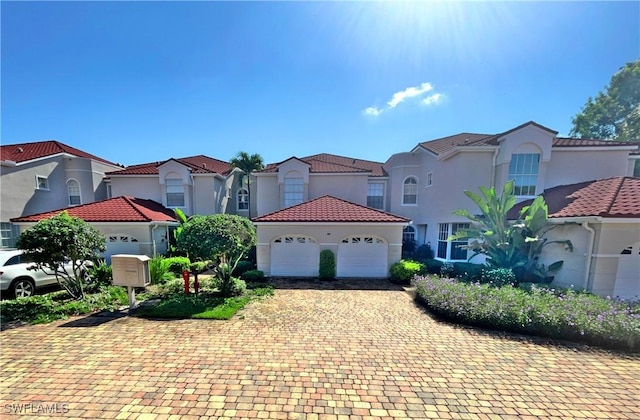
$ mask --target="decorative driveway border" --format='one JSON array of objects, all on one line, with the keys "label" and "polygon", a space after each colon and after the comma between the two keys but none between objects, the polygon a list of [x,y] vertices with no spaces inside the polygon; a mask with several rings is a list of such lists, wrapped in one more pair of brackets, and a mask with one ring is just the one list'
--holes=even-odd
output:
[{"label": "decorative driveway border", "polygon": [[553,342],[459,327],[436,321],[413,302],[409,293],[387,281],[299,282],[279,280],[275,297],[252,303],[230,321],[187,320],[157,321],[128,317],[111,318],[89,317],[6,330],[0,333],[0,400],[1,418],[52,417],[139,419],[200,418],[365,419],[436,418],[485,419],[568,418],[640,419],[640,361],[638,357]]}]

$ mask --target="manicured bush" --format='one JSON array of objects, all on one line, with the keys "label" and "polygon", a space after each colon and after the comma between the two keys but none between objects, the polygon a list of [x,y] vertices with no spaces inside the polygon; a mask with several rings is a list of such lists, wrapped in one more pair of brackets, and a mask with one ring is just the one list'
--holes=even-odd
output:
[{"label": "manicured bush", "polygon": [[560,292],[556,290],[533,287],[528,291],[509,286],[498,288],[488,285],[472,284],[435,276],[425,276],[414,279],[418,300],[434,313],[449,320],[466,324],[514,332],[583,342],[604,347],[634,351],[640,351],[640,303],[629,303],[606,299],[591,294],[576,292],[571,290]]},{"label": "manicured bush", "polygon": [[165,259],[169,269],[175,276],[181,276],[184,270],[189,271],[191,264],[189,258],[185,257],[175,256],[177,257],[171,257]]},{"label": "manicured bush", "polygon": [[441,274],[441,269],[443,265],[443,262],[439,260],[433,259],[429,259],[424,262],[426,268],[426,272],[430,274]]},{"label": "manicured bush", "polygon": [[454,278],[456,277],[455,272],[455,267],[453,263],[449,262],[444,262],[441,267],[440,271],[440,275],[443,277],[448,278]]},{"label": "manicured bush", "polygon": [[266,279],[264,275],[264,272],[260,270],[249,270],[242,275],[242,279],[243,279],[248,282],[264,282]]},{"label": "manicured bush", "polygon": [[434,252],[430,245],[428,244],[423,244],[416,249],[413,256],[414,259],[421,262],[425,262],[428,260],[432,260],[434,257]]},{"label": "manicured bush", "polygon": [[334,279],[336,275],[336,265],[334,253],[330,249],[325,249],[320,252],[319,273],[319,278],[325,280],[330,279]]},{"label": "manicured bush", "polygon": [[516,281],[516,277],[514,273],[511,269],[500,268],[496,269],[484,270],[482,274],[481,283],[485,284],[489,284],[495,287],[501,287],[509,285],[515,285]]},{"label": "manicured bush", "polygon": [[423,269],[424,269],[424,265],[418,262],[410,260],[402,260],[398,262],[393,264],[390,269],[390,277],[392,281],[402,284],[409,284],[415,275],[420,274]]},{"label": "manicured bush", "polygon": [[239,296],[245,293],[247,289],[246,284],[244,280],[233,277],[231,277],[229,281],[221,281],[220,283],[219,290],[222,295],[226,297]]},{"label": "manicured bush", "polygon": [[253,262],[246,260],[240,260],[233,271],[233,275],[237,277],[242,277],[242,275],[246,272],[254,269],[255,267],[253,263]]},{"label": "manicured bush", "polygon": [[486,269],[486,266],[480,264],[476,264],[467,262],[453,262],[454,270],[454,276],[465,281],[470,282],[477,282],[481,281],[483,270]]},{"label": "manicured bush", "polygon": [[161,256],[156,256],[149,261],[149,268],[151,283],[156,284],[167,282],[166,281],[174,278],[174,276],[169,269],[169,260]]}]

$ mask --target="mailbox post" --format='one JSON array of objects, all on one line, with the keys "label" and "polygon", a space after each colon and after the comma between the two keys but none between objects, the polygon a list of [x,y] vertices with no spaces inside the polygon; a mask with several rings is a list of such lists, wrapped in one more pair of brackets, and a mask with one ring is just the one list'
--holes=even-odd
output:
[{"label": "mailbox post", "polygon": [[120,254],[111,256],[113,279],[113,285],[127,286],[129,301],[129,308],[134,310],[137,305],[135,301],[135,287],[145,287],[150,284],[149,257],[145,255],[134,255]]}]

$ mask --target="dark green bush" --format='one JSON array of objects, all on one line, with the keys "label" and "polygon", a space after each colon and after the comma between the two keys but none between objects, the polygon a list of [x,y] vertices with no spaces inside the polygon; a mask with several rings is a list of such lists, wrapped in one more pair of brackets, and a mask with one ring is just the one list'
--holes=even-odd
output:
[{"label": "dark green bush", "polygon": [[420,274],[424,268],[424,265],[418,262],[410,260],[402,260],[398,262],[393,264],[390,269],[390,277],[392,281],[402,284],[409,284],[415,275]]},{"label": "dark green bush", "polygon": [[401,254],[403,259],[408,259],[413,258],[415,250],[416,250],[416,244],[415,240],[405,240],[402,244],[402,249]]},{"label": "dark green bush", "polygon": [[441,274],[441,269],[443,265],[443,262],[439,260],[433,259],[429,259],[424,262],[424,263],[426,267],[426,272],[430,274]]},{"label": "dark green bush", "polygon": [[319,279],[334,279],[336,275],[336,265],[334,253],[330,250],[326,249],[320,252],[319,275]]},{"label": "dark green bush", "polygon": [[467,262],[456,262],[452,265],[454,266],[454,276],[465,281],[470,282],[477,282],[481,281],[483,271],[486,267],[484,265],[471,263]]},{"label": "dark green bush", "polygon": [[88,293],[93,293],[97,292],[102,288],[107,287],[112,285],[112,268],[104,259],[100,258],[91,264],[87,270],[89,278],[85,291]]},{"label": "dark green bush", "polygon": [[440,271],[440,275],[443,277],[448,278],[454,278],[456,277],[456,273],[454,264],[450,262],[444,262],[441,267]]},{"label": "dark green bush", "polygon": [[415,250],[413,258],[418,261],[423,262],[423,263],[434,258],[434,252],[430,245],[428,244],[424,244],[420,246]]},{"label": "dark green bush", "polygon": [[186,257],[177,256],[164,259],[167,261],[169,270],[176,276],[181,276],[184,270],[190,271],[190,260]]},{"label": "dark green bush", "polygon": [[250,270],[245,272],[242,276],[243,279],[248,282],[263,282],[266,280],[263,271],[259,270]]},{"label": "dark green bush", "polygon": [[242,277],[245,272],[252,270],[255,268],[253,262],[246,260],[243,260],[239,261],[235,268],[233,272],[233,275],[237,277]]},{"label": "dark green bush", "polygon": [[198,261],[190,264],[190,271],[193,273],[201,273],[207,270],[210,264],[210,261]]},{"label": "dark green bush", "polygon": [[247,289],[245,281],[231,276],[230,281],[225,282],[221,282],[220,289],[219,289],[221,294],[226,297],[239,296],[245,293]]},{"label": "dark green bush", "polygon": [[500,287],[508,285],[513,285],[516,283],[516,279],[515,275],[511,269],[505,268],[500,268],[496,269],[484,270],[481,277],[481,283],[490,284],[496,287]]}]

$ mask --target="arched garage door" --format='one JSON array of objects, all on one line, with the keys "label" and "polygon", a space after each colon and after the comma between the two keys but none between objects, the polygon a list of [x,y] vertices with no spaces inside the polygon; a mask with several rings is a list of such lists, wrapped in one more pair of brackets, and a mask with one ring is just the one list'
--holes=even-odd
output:
[{"label": "arched garage door", "polygon": [[617,271],[616,280],[614,288],[614,296],[626,299],[631,299],[636,300],[640,298],[640,242],[624,249],[619,257]]},{"label": "arched garage door", "polygon": [[338,245],[337,262],[337,277],[353,277],[364,278],[368,277],[377,278],[383,278],[388,277],[388,243],[379,237],[361,235],[363,236],[351,236],[343,239]]},{"label": "arched garage door", "polygon": [[319,266],[319,247],[317,241],[313,238],[302,235],[287,235],[274,239],[271,244],[271,276],[299,277],[314,277],[318,276]]}]

